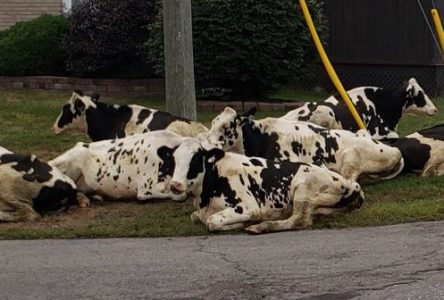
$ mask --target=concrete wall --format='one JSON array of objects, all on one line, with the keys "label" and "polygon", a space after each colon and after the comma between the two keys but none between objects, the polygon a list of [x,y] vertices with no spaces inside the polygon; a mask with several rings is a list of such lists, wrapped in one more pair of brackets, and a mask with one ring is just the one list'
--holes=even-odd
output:
[{"label": "concrete wall", "polygon": [[62,13],[63,9],[63,5],[61,0],[0,0],[0,30],[4,30],[13,25],[18,21],[30,20],[39,16],[43,14],[50,14],[57,15]]}]

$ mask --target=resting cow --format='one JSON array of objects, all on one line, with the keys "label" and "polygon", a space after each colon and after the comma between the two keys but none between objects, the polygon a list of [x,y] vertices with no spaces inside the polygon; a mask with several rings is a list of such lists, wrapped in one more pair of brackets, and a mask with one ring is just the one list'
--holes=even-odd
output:
[{"label": "resting cow", "polygon": [[175,164],[173,157],[174,150],[185,140],[190,138],[183,137],[168,131],[161,130],[130,136],[124,138],[90,143],[80,143],[48,163],[58,168],[76,183],[79,191],[86,194],[103,196],[104,198],[126,200],[132,200],[136,199],[142,201],[152,199],[169,199],[181,201],[186,199],[186,194],[172,194],[169,188],[169,183]]},{"label": "resting cow", "polygon": [[[374,87],[361,87],[353,89],[347,92],[371,135],[375,139],[379,140],[400,137],[396,132],[398,123],[403,113],[435,115],[438,110],[414,78],[410,78],[407,85],[394,89],[390,89]],[[356,132],[359,128],[353,118],[351,114],[343,101],[337,97],[331,96],[323,102],[317,103],[307,103],[301,107],[291,111],[282,117],[282,119],[291,120],[308,121],[330,129],[344,129]]]},{"label": "resting cow", "polygon": [[0,222],[5,222],[32,221],[39,218],[40,214],[44,214],[52,211],[56,211],[62,208],[67,208],[76,202],[76,187],[72,180],[60,172],[60,171],[41,161],[34,156],[26,156],[14,153],[0,146]]},{"label": "resting cow", "polygon": [[231,151],[251,156],[257,156],[278,161],[289,160],[297,162],[314,163],[318,164],[325,163],[328,168],[351,180],[355,180],[367,178],[373,180],[391,179],[402,170],[403,160],[399,150],[374,140],[364,131],[354,133],[344,130],[329,130],[308,122],[292,121],[273,118],[268,118],[261,120],[253,120],[251,116],[255,113],[255,108],[243,115],[239,115],[232,109],[228,107],[213,120],[210,132],[206,134],[210,143],[218,146],[227,151]]},{"label": "resting cow", "polygon": [[288,161],[278,162],[226,152],[217,148],[205,150],[197,140],[188,140],[181,144],[174,154],[177,163],[171,183],[171,190],[179,194],[186,192],[194,195],[196,211],[191,216],[194,222],[200,221],[208,226],[210,231],[219,231],[245,228],[250,222],[261,223],[249,226],[245,230],[251,233],[258,233],[306,228],[312,224],[312,216],[317,213],[326,215],[360,207],[364,199],[359,183],[348,180],[324,167],[317,166],[312,164],[298,163]]},{"label": "resting cow", "polygon": [[138,133],[166,129],[183,136],[195,136],[199,133],[209,131],[205,126],[197,122],[174,116],[168,113],[137,105],[110,105],[105,103],[99,102],[99,95],[87,96],[80,91],[74,91],[70,100],[63,106],[62,111],[53,126],[53,131],[57,134],[69,129],[85,132],[89,136],[92,141],[99,141],[109,139],[119,138]]},{"label": "resting cow", "polygon": [[396,147],[401,151],[405,163],[403,171],[405,173],[415,173],[421,176],[440,176],[444,175],[444,124],[440,124],[411,134],[403,138],[396,139],[391,141],[386,141],[389,145]]}]

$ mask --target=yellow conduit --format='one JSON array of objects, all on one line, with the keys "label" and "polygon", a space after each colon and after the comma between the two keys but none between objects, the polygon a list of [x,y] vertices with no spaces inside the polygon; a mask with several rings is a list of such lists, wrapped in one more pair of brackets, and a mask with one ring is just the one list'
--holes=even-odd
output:
[{"label": "yellow conduit", "polygon": [[363,122],[361,118],[345,90],[336,73],[324,49],[317,33],[313,22],[307,6],[305,0],[299,0],[305,19],[315,44],[324,66],[330,78],[352,115],[355,121],[360,129],[367,129]]},{"label": "yellow conduit", "polygon": [[438,10],[436,9],[432,9],[431,11],[435,26],[436,32],[437,32],[441,47],[442,53],[444,52],[444,32],[439,14]]}]

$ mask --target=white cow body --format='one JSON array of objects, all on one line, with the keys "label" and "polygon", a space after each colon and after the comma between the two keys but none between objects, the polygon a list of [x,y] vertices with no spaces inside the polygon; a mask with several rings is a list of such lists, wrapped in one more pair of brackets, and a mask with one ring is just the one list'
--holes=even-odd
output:
[{"label": "white cow body", "polygon": [[[195,206],[198,210],[192,214],[192,220],[201,222],[207,225],[210,231],[217,231],[244,228],[251,233],[257,233],[306,228],[312,224],[312,215],[317,214],[329,214],[336,213],[361,206],[363,199],[363,194],[358,183],[348,180],[324,167],[308,164],[288,162],[275,162],[255,157],[247,157],[243,155],[232,153],[226,153],[219,149],[203,150],[198,141],[192,142],[187,141],[176,150],[175,157],[189,157],[179,161],[171,182],[171,189],[180,191],[187,190],[187,192],[195,195]],[[249,222],[260,223],[248,227]],[[195,161],[201,161],[200,165]]]},{"label": "white cow body", "polygon": [[288,160],[297,162],[314,163],[318,164],[323,163],[330,169],[353,181],[365,177],[372,179],[388,179],[394,177],[402,170],[403,160],[399,150],[376,141],[363,131],[355,133],[344,130],[329,130],[308,122],[292,121],[273,118],[268,118],[261,120],[254,120],[246,116],[238,116],[236,112],[230,108],[226,108],[221,114],[214,119],[208,138],[211,144],[218,145],[227,151],[232,151],[250,156],[257,156],[279,161]]},{"label": "white cow body", "polygon": [[89,143],[79,143],[73,148],[51,161],[50,164],[57,167],[77,183],[79,191],[89,194],[98,194],[111,199],[137,199],[141,201],[156,198],[162,199],[167,198],[178,201],[185,200],[187,194],[172,194],[169,188],[169,181],[174,169],[173,152],[186,138],[167,131],[156,131],[118,139]]},{"label": "white cow body", "polygon": [[64,207],[67,208],[76,202],[76,187],[73,181],[58,170],[41,161],[34,156],[26,156],[14,153],[0,146],[0,222],[10,221],[14,222],[23,221],[32,221],[41,217],[39,215],[52,211],[56,211]]},{"label": "white cow body", "polygon": [[[411,78],[406,85],[393,89],[387,89],[368,86],[355,88],[347,92],[361,118],[372,137],[377,140],[398,138],[399,136],[396,131],[398,123],[403,114],[424,114],[432,116],[438,111],[436,107],[415,79]],[[282,119],[297,121],[308,121],[330,129],[344,129],[356,132],[359,128],[345,104],[339,97],[332,96],[322,102],[306,103],[302,106],[287,113]]]}]

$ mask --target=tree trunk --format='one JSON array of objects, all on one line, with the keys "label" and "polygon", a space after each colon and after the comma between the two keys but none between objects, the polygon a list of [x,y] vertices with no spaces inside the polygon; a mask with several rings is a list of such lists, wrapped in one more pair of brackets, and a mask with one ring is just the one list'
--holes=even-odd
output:
[{"label": "tree trunk", "polygon": [[166,101],[166,110],[174,115],[191,119],[196,121],[196,109],[195,88],[194,71],[193,52],[192,33],[191,10],[191,0],[163,0],[165,60]]}]

